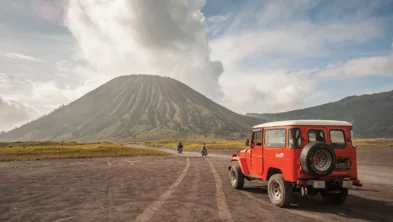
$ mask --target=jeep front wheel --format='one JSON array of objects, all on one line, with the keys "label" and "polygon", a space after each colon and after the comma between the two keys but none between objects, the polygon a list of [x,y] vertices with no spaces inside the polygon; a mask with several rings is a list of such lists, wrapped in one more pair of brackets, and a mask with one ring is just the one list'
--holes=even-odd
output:
[{"label": "jeep front wheel", "polygon": [[272,204],[278,207],[288,207],[293,201],[293,189],[290,183],[284,180],[282,174],[276,174],[272,176],[271,176],[268,182],[268,192],[269,198]]},{"label": "jeep front wheel", "polygon": [[233,188],[238,189],[242,189],[244,184],[244,175],[241,170],[240,165],[236,164],[231,167],[230,173],[230,177],[231,183]]},{"label": "jeep front wheel", "polygon": [[343,204],[346,200],[348,195],[348,189],[344,188],[346,189],[342,189],[340,193],[328,193],[328,191],[326,190],[320,192],[322,197],[323,197],[324,202],[329,205],[339,205]]}]

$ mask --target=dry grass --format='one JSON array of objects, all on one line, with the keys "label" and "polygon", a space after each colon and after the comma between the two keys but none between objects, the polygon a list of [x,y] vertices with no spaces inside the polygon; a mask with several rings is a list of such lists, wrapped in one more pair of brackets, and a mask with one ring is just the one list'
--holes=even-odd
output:
[{"label": "dry grass", "polygon": [[168,153],[152,149],[127,147],[121,144],[109,143],[110,142],[92,143],[81,143],[71,142],[62,144],[55,142],[18,142],[14,143],[4,143],[0,144],[0,161],[36,160],[49,159],[83,158],[104,157],[140,156],[159,156],[168,155]]},{"label": "dry grass", "polygon": [[369,139],[355,139],[355,145],[358,147],[393,147],[393,138],[373,138]]},{"label": "dry grass", "polygon": [[[178,143],[178,142],[182,142],[185,150],[200,149],[205,141],[208,149],[222,149],[229,148],[227,149],[236,148],[242,149],[246,147],[243,140],[217,140],[211,139],[204,141],[202,140],[182,140],[178,139],[176,140],[162,140],[146,141],[142,143],[145,145],[170,148],[176,148]],[[381,138],[376,138],[374,139],[355,139],[355,145],[358,147],[393,147],[393,139]],[[332,142],[343,142],[342,139],[336,139]]]},{"label": "dry grass", "polygon": [[210,140],[204,141],[200,140],[181,140],[177,139],[179,140],[164,140],[146,141],[142,143],[145,145],[162,147],[171,148],[177,148],[178,143],[182,141],[183,147],[186,150],[201,149],[202,146],[205,141],[207,148],[208,149],[222,149],[229,148],[227,149],[234,148],[246,148],[246,147],[243,140]]}]

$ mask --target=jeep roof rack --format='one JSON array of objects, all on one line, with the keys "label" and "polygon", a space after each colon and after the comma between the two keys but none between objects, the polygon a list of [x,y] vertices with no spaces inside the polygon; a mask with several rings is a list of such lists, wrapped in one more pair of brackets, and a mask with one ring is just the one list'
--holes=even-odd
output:
[{"label": "jeep roof rack", "polygon": [[269,122],[257,125],[254,126],[253,129],[261,128],[266,127],[282,126],[291,125],[316,125],[323,126],[321,125],[332,126],[352,126],[352,124],[348,122],[344,121],[330,120],[286,120],[284,121],[279,121]]}]

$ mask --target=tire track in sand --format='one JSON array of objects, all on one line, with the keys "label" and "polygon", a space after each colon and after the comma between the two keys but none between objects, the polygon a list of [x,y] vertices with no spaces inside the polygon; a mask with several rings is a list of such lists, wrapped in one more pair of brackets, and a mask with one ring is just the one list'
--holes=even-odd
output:
[{"label": "tire track in sand", "polygon": [[[325,218],[314,214],[315,213],[310,213],[296,210],[292,210],[283,208],[278,208],[277,206],[277,210],[279,210],[292,214],[304,217],[309,219],[313,219],[319,221],[330,221]],[[266,206],[270,208],[273,208],[273,205],[262,200],[258,198],[246,191],[241,190],[240,192],[249,198],[262,205]]]},{"label": "tire track in sand", "polygon": [[112,206],[113,208],[113,194],[112,183],[112,179],[115,177],[112,177],[108,180],[106,189],[107,195],[107,203],[108,207],[107,208],[108,212],[107,217],[108,215],[108,221],[113,221]]},{"label": "tire track in sand", "polygon": [[187,158],[186,163],[186,165],[183,171],[176,181],[170,186],[168,190],[161,195],[158,199],[147,208],[137,217],[135,221],[148,221],[155,213],[159,211],[171,194],[175,189],[182,181],[186,175],[190,166],[190,160],[191,159]]},{"label": "tire track in sand", "polygon": [[191,212],[193,204],[195,204],[197,201],[197,197],[196,195],[198,191],[198,186],[200,186],[201,179],[201,175],[199,167],[198,169],[199,162],[196,162],[195,165],[197,166],[193,167],[193,168],[195,172],[192,183],[191,190],[188,194],[190,195],[184,206],[184,210],[180,217],[181,218],[177,221],[181,222],[190,221],[191,219]]},{"label": "tire track in sand", "polygon": [[219,218],[224,221],[233,221],[233,219],[228,207],[224,191],[223,190],[222,181],[218,173],[217,172],[215,167],[211,160],[208,158],[206,158],[211,168],[215,179],[216,185],[216,198],[218,210]]},{"label": "tire track in sand", "polygon": [[[107,212],[108,221],[112,221],[114,220],[112,208],[113,208],[113,188],[114,180],[119,176],[123,174],[124,174],[125,170],[124,169],[114,174],[113,174],[108,178],[107,183],[106,189],[107,201],[107,208],[108,214]],[[112,168],[113,166],[112,164],[118,161],[119,160],[115,160],[111,162],[107,160],[108,168]]]}]

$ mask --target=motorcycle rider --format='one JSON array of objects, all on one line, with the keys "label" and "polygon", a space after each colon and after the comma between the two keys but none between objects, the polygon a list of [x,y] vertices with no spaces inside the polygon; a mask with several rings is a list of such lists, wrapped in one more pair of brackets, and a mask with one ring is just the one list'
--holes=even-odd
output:
[{"label": "motorcycle rider", "polygon": [[202,147],[201,151],[202,155],[204,151],[205,152],[207,156],[207,154],[206,143],[204,143]]},{"label": "motorcycle rider", "polygon": [[183,146],[181,142],[179,142],[177,148],[178,153],[179,152],[182,151]]}]

